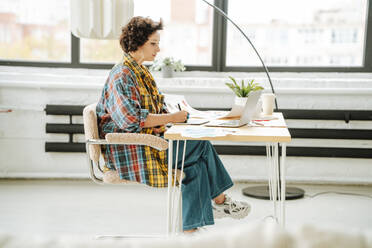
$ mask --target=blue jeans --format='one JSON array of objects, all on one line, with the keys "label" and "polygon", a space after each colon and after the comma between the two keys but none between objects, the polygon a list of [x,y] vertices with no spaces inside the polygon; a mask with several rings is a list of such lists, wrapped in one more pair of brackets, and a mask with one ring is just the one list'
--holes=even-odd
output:
[{"label": "blue jeans", "polygon": [[[182,182],[182,208],[183,230],[188,230],[207,225],[214,225],[214,219],[212,209],[212,200],[229,188],[232,187],[233,183],[229,175],[223,165],[210,141],[199,141],[193,140],[186,142],[186,150],[184,166],[185,177]],[[178,168],[181,168],[183,152],[184,141],[179,141],[178,164]],[[173,141],[173,164],[175,163],[177,142]]]}]

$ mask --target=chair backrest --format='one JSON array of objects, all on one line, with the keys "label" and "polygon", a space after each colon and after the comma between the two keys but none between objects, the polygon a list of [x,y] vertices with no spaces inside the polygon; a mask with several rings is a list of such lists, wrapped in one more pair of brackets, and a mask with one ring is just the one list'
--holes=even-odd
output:
[{"label": "chair backrest", "polygon": [[[97,103],[93,103],[85,107],[83,111],[84,131],[86,140],[93,139],[99,139],[97,120],[96,111],[96,107]],[[90,146],[89,144],[89,149],[90,159],[94,161],[94,162],[98,162],[100,158],[101,150],[100,145],[95,144],[91,144]]]}]

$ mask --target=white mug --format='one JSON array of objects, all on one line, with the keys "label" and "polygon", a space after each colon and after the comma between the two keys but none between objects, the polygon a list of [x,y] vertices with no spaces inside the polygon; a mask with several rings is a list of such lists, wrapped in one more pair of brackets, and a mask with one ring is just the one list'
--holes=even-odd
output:
[{"label": "white mug", "polygon": [[275,95],[271,93],[266,93],[261,95],[262,103],[262,111],[263,115],[272,115],[273,113],[275,99]]}]

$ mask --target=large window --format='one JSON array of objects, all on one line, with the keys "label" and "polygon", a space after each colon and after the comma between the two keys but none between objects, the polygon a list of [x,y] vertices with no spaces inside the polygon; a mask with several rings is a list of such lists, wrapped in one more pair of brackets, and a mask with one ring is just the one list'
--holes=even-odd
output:
[{"label": "large window", "polygon": [[[257,0],[251,1],[229,0],[228,13],[245,32],[255,45],[265,63],[269,66],[304,66],[308,67],[327,66],[363,66],[366,24],[367,0],[317,0],[307,1],[301,0],[297,1],[289,0]],[[260,62],[254,52],[238,31],[232,25],[228,24],[226,66],[259,66]]]},{"label": "large window", "polygon": [[69,24],[70,11],[69,6],[69,0],[0,0],[0,60],[8,60],[62,62],[69,62],[71,57],[70,54],[70,42],[71,38]]},{"label": "large window", "polygon": [[[140,16],[149,17],[156,21],[163,20],[164,24],[164,29],[161,33],[161,40],[160,45],[161,51],[158,56],[159,58],[170,56],[180,59],[186,64],[191,65],[211,66],[212,62],[212,46],[213,10],[199,0],[159,0],[155,1],[145,0],[135,0],[134,16]],[[102,62],[115,62],[123,56],[118,41],[106,41],[87,39],[81,39],[81,61],[93,63]]]},{"label": "large window", "polygon": [[[212,66],[212,46],[213,10],[199,0],[160,0],[156,1],[140,0],[136,0],[135,15],[149,16],[155,19],[163,18],[164,24],[164,29],[161,36],[160,49],[159,57],[173,56],[178,59],[182,59],[183,62],[188,65]],[[153,16],[155,12],[157,16]]]},{"label": "large window", "polygon": [[80,41],[80,61],[83,63],[110,63],[110,64],[118,62],[122,57],[123,52],[121,48],[118,40],[106,40],[86,39],[82,38]]},{"label": "large window", "polygon": [[[238,24],[252,41],[270,71],[298,71],[372,72],[372,4],[367,0],[250,0],[207,0],[225,11],[231,19]],[[100,40],[77,38],[71,34],[69,24],[70,16],[70,0],[0,0],[0,65],[44,66],[109,69],[122,58],[122,52],[118,40]],[[261,62],[249,44],[233,25],[201,0],[134,0],[134,15],[139,16],[147,16],[157,21],[162,18],[164,26],[161,36],[159,58],[170,56],[182,60],[188,70],[243,71],[262,71]]]}]

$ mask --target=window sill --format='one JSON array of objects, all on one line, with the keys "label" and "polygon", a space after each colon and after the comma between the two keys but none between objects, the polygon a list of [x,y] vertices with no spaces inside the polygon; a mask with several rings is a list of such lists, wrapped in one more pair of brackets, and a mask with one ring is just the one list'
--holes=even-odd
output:
[{"label": "window sill", "polygon": [[[0,87],[22,88],[87,89],[101,89],[110,70],[58,68],[13,67],[9,66],[0,66]],[[346,94],[350,95],[357,94],[372,94],[372,73],[270,73],[275,90],[279,94]],[[163,91],[171,93],[214,93],[218,94],[231,92],[224,84],[229,81],[228,76],[233,76],[238,79],[255,79],[256,82],[261,83],[269,92],[270,88],[266,75],[264,73],[220,72],[208,72],[192,71],[190,72],[181,72],[175,73],[175,77],[171,78],[162,78],[161,73],[157,72],[153,73],[159,88]]]}]

